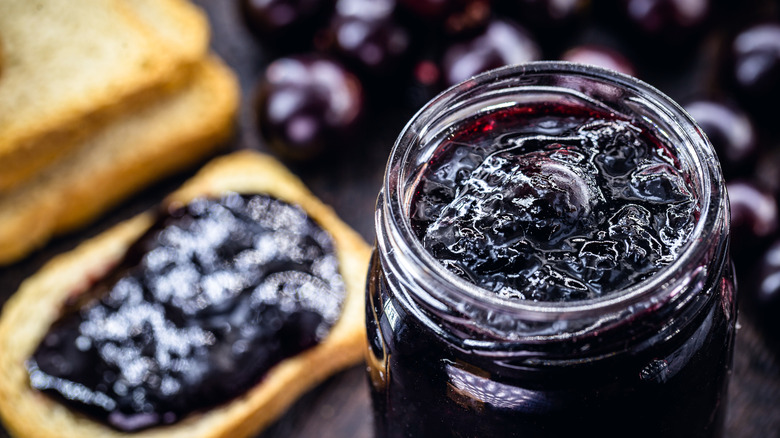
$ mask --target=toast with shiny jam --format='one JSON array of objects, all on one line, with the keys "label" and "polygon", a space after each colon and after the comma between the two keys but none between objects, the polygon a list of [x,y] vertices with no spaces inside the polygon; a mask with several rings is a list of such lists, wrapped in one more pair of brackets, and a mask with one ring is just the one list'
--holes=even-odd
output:
[{"label": "toast with shiny jam", "polygon": [[360,362],[365,341],[363,298],[370,249],[366,243],[281,164],[268,156],[246,151],[216,159],[165,201],[157,213],[142,214],[54,259],[22,284],[3,309],[0,325],[0,414],[10,432],[16,436],[145,437],[240,437],[253,435],[284,412],[299,396],[335,372]]}]

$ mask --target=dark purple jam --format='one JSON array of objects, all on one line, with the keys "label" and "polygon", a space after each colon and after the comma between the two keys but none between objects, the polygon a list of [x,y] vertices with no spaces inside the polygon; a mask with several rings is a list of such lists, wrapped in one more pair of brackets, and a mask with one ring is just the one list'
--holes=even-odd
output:
[{"label": "dark purple jam", "polygon": [[244,393],[280,361],[318,344],[338,319],[345,292],[331,236],[297,207],[265,195],[250,196],[231,194],[217,200],[201,199],[161,217],[155,226],[132,246],[122,264],[94,286],[82,303],[71,305],[51,328],[28,363],[31,385],[68,405],[124,432],[175,422],[192,412],[214,407]]},{"label": "dark purple jam", "polygon": [[[397,297],[375,254],[369,271],[367,301],[368,360],[376,438],[455,438],[466,437],[549,438],[572,437],[710,438],[721,437],[726,405],[725,389],[730,368],[734,334],[735,309],[732,280],[723,265],[717,273],[723,281],[704,285],[704,292],[696,300],[707,301],[701,313],[686,320],[683,329],[667,330],[662,320],[649,315],[627,321],[613,333],[593,333],[566,341],[553,348],[533,344],[508,346],[489,339],[465,322],[455,334],[439,320],[429,320],[419,308],[409,308]],[[609,339],[619,334],[623,336],[623,343]],[[463,345],[461,337],[475,342]]]},{"label": "dark purple jam", "polygon": [[480,114],[454,128],[437,147],[433,157],[422,172],[410,212],[412,228],[427,250],[453,273],[505,298],[544,301],[586,300],[603,296],[643,281],[674,260],[680,248],[686,243],[698,216],[695,199],[674,152],[639,124],[582,106],[555,104],[539,104],[531,106],[512,106]]},{"label": "dark purple jam", "polygon": [[[666,141],[662,126],[604,111],[584,99],[537,96],[528,90],[530,104],[502,100],[436,134],[446,117],[428,120],[419,131],[400,136],[402,162],[388,166],[388,183],[379,198],[377,244],[369,271],[367,293],[368,366],[377,438],[526,437],[721,437],[736,313],[725,222],[708,219],[713,209],[700,199],[702,170],[694,168],[689,145]],[[435,270],[409,268],[412,263],[426,264],[396,242],[413,237],[450,271],[501,298],[489,299]],[[706,255],[692,236],[703,215],[712,225],[705,237]],[[408,238],[394,209],[407,203],[412,235]],[[666,282],[638,284],[665,269]],[[477,82],[473,96],[497,88]],[[618,294],[636,284],[638,294]],[[680,257],[679,270],[667,271]]]}]

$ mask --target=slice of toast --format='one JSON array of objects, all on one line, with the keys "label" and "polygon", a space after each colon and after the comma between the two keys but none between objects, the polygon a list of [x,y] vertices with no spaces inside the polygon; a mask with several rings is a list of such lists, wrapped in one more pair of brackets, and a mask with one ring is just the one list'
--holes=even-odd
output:
[{"label": "slice of toast", "polygon": [[162,177],[197,163],[223,143],[232,131],[232,122],[239,100],[238,86],[232,73],[216,58],[209,58],[198,65],[190,81],[184,88],[103,127],[75,151],[42,172],[34,179],[0,196],[0,265],[13,262],[46,242],[53,236],[79,227],[132,193]]},{"label": "slice of toast", "polygon": [[[205,52],[208,38],[205,20],[194,6],[183,2],[163,1],[158,5],[140,0],[1,0],[0,5],[0,38],[4,46],[3,72],[0,78],[0,193],[36,175],[38,171],[78,146],[83,139],[110,119],[128,111],[182,82],[188,71],[183,65],[190,65]],[[187,33],[174,35],[171,30],[188,29]]]},{"label": "slice of toast", "polygon": [[124,6],[128,7],[134,15],[138,17],[168,48],[171,53],[177,58],[177,62],[185,64],[191,64],[203,58],[207,52],[210,35],[207,18],[202,11],[186,0],[122,0]]},{"label": "slice of toast", "polygon": [[[273,421],[303,393],[337,371],[360,362],[365,343],[364,316],[364,285],[370,250],[362,238],[339,219],[332,210],[315,198],[298,179],[272,158],[247,151],[216,159],[165,201],[163,207],[187,202],[195,197],[231,192],[268,194],[281,200],[301,206],[309,216],[332,236],[347,294],[339,319],[321,343],[274,366],[258,384],[233,401],[202,413],[194,413],[174,425],[157,427],[129,435],[141,437],[241,437],[252,435]],[[64,302],[86,290],[92,282],[120,259],[126,250],[153,222],[152,214],[142,214],[88,241],[69,253],[57,257],[26,281],[8,302],[0,318],[0,405],[0,413],[10,431],[17,436],[51,437],[55,436],[104,437],[128,436],[89,419],[31,389],[24,362],[33,352],[61,310]]]}]

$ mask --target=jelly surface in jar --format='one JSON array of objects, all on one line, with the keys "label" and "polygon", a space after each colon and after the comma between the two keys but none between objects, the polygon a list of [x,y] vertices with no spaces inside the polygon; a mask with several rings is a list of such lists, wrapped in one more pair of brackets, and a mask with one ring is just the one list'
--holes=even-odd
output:
[{"label": "jelly surface in jar", "polygon": [[504,108],[474,116],[444,138],[424,170],[411,206],[410,219],[415,232],[427,250],[454,273],[505,298],[544,301],[564,301],[597,298],[640,282],[673,261],[680,248],[686,243],[698,216],[695,199],[674,152],[636,123],[586,107],[550,104]]}]

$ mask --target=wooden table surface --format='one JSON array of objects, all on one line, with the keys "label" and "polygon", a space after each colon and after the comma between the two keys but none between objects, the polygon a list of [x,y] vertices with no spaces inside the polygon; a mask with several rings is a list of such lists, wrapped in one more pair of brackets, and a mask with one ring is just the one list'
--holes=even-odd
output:
[{"label": "wooden table surface", "polygon": [[[337,213],[369,242],[373,240],[373,215],[375,198],[381,183],[385,162],[394,139],[413,112],[415,108],[391,109],[370,120],[368,130],[372,134],[346,150],[334,153],[313,165],[289,164],[318,197],[335,209]],[[733,371],[728,402],[727,436],[737,438],[780,437],[780,343],[766,337],[754,322],[750,313],[743,310],[740,315]],[[369,438],[373,436],[370,402],[367,383],[362,365],[337,375],[304,396],[276,423],[261,434],[261,438],[332,437]],[[250,96],[258,78],[269,59],[241,25],[234,0],[196,0],[208,13],[212,26],[212,48],[237,72],[245,98],[239,114],[238,132],[229,149],[251,148],[265,150],[255,133]],[[19,263],[0,270],[0,306],[15,291],[22,280],[35,272],[54,255],[69,250],[85,239],[95,235],[120,221],[151,207],[194,172],[190,171],[168,179],[139,194],[83,231],[54,240],[49,245]],[[659,74],[656,82],[647,79],[676,99],[688,85],[685,77]],[[8,435],[0,426],[0,438]]]}]

